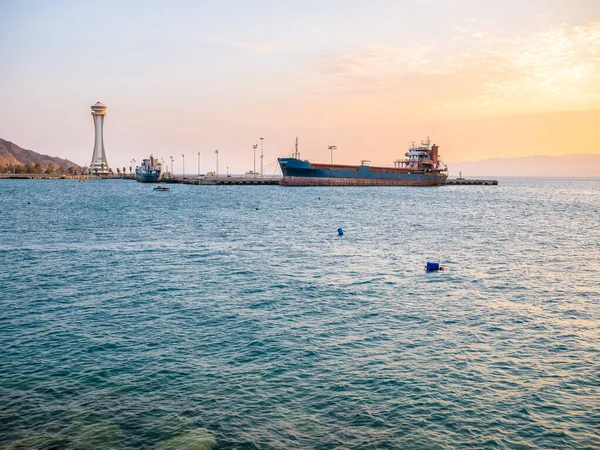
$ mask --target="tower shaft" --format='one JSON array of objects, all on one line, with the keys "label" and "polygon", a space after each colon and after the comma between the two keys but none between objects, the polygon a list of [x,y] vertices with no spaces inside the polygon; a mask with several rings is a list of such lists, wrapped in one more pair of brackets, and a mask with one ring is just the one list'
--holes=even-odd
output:
[{"label": "tower shaft", "polygon": [[95,137],[93,154],[90,168],[92,173],[105,174],[109,174],[109,168],[103,143],[103,131],[104,117],[106,114],[107,107],[98,101],[96,104],[91,107],[95,130]]}]

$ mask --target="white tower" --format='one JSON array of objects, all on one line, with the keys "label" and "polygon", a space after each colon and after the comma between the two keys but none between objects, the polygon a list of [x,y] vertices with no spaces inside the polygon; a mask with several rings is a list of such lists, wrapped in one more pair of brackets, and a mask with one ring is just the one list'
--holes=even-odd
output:
[{"label": "white tower", "polygon": [[95,129],[95,142],[91,165],[90,167],[92,174],[98,173],[99,174],[109,174],[109,168],[106,157],[103,142],[103,129],[104,115],[105,117],[107,107],[99,101],[95,105],[91,106]]}]

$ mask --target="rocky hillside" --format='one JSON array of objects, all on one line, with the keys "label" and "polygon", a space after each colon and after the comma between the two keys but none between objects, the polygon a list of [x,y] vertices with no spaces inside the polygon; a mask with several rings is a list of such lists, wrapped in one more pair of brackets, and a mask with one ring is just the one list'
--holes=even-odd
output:
[{"label": "rocky hillside", "polygon": [[38,164],[44,169],[50,165],[67,169],[72,168],[77,169],[81,168],[78,165],[66,159],[39,154],[33,151],[24,149],[13,143],[0,138],[0,166],[8,167],[9,166],[25,166],[29,165],[33,166]]}]

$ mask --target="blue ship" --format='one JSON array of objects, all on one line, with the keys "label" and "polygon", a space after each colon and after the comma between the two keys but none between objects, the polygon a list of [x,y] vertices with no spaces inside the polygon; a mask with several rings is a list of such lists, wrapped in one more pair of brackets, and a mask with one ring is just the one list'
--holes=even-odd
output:
[{"label": "blue ship", "polygon": [[151,155],[149,159],[144,159],[139,167],[136,167],[136,181],[141,182],[154,183],[159,182],[162,176],[162,166],[160,162]]},{"label": "blue ship", "polygon": [[405,155],[406,159],[394,161],[394,167],[376,167],[368,165],[369,161],[363,160],[360,165],[318,164],[300,159],[298,151],[297,142],[293,157],[278,159],[283,176],[280,184],[290,186],[437,186],[445,183],[448,176],[447,166],[440,162],[438,152],[439,146],[431,144],[430,138],[418,145],[413,144]]}]

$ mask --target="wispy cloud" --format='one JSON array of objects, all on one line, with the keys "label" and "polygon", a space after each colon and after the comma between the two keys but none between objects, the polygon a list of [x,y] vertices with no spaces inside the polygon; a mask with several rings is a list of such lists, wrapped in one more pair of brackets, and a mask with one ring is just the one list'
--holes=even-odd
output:
[{"label": "wispy cloud", "polygon": [[435,47],[407,47],[369,46],[317,59],[315,72],[323,92],[352,97],[367,96],[372,102],[395,103],[399,109],[414,106],[417,101],[422,111],[424,104],[437,113],[468,113],[538,112],[570,110],[600,109],[600,22],[578,26],[560,26],[517,39],[495,39],[473,29],[457,28],[457,32],[478,40],[479,45],[466,46],[460,51],[448,54]]},{"label": "wispy cloud", "polygon": [[286,42],[276,42],[264,44],[258,44],[215,37],[207,37],[206,42],[255,53],[282,53],[287,52],[298,51],[302,48],[297,44]]},{"label": "wispy cloud", "polygon": [[453,26],[454,30],[458,32],[461,36],[459,37],[463,38],[467,38],[468,37],[476,39],[481,39],[487,36],[489,36],[488,35],[480,30],[473,28],[466,28],[458,26]]}]

